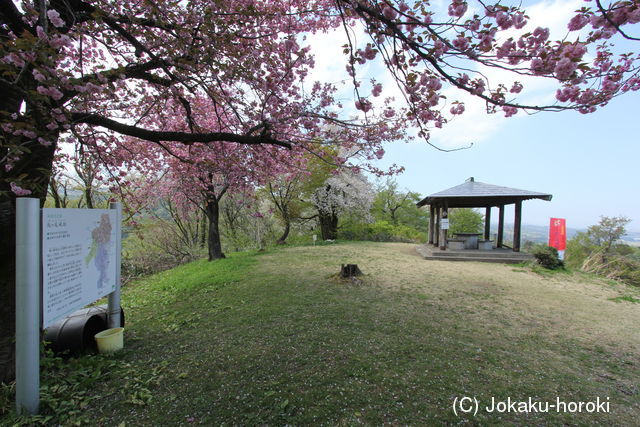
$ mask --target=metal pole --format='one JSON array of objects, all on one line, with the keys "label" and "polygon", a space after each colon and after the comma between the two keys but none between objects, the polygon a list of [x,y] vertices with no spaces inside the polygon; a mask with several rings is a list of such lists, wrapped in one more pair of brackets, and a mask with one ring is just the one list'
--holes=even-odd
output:
[{"label": "metal pole", "polygon": [[40,335],[41,257],[40,245],[41,239],[41,229],[40,200],[36,198],[16,198],[16,406],[18,414],[22,414],[23,410],[32,415],[37,414],[39,409],[39,393],[40,379],[39,375]]},{"label": "metal pole", "polygon": [[121,226],[122,216],[122,206],[120,202],[110,202],[110,209],[116,210],[116,230],[115,234],[116,242],[116,253],[115,257],[116,263],[116,290],[108,295],[108,324],[109,328],[114,328],[121,327],[121,307],[120,303],[121,285],[121,254],[122,244],[121,240],[122,236]]}]

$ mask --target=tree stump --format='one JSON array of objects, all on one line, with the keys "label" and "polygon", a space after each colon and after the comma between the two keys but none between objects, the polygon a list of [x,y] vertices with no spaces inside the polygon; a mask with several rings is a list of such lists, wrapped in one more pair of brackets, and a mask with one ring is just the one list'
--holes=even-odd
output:
[{"label": "tree stump", "polygon": [[357,264],[342,264],[341,266],[340,277],[343,278],[351,278],[362,275],[362,271],[358,268]]}]

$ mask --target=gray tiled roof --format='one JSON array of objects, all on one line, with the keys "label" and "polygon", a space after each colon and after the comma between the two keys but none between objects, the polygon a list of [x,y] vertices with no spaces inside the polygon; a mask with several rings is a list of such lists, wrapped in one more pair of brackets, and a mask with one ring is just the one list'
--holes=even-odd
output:
[{"label": "gray tiled roof", "polygon": [[536,199],[551,200],[552,196],[551,194],[542,193],[517,189],[478,182],[471,178],[464,183],[430,195],[418,203],[419,207],[441,199],[456,199],[462,201],[466,199],[472,199],[488,203],[493,199],[498,199],[512,203],[517,200]]}]

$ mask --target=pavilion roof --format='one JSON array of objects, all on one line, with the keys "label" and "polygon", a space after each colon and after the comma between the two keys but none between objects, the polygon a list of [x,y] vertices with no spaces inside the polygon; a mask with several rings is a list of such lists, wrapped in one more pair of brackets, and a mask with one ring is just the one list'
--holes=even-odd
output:
[{"label": "pavilion roof", "polygon": [[539,199],[550,201],[553,195],[549,194],[517,189],[478,182],[472,177],[464,183],[430,195],[416,204],[419,207],[432,204],[437,205],[443,204],[446,200],[448,207],[486,207],[510,204],[523,200],[534,199]]}]

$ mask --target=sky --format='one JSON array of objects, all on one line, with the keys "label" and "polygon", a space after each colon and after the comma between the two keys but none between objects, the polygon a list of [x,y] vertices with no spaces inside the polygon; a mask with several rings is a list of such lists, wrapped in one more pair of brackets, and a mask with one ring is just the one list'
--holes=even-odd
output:
[{"label": "sky", "polygon": [[[521,112],[508,119],[502,114],[486,115],[483,103],[455,93],[452,88],[444,91],[448,98],[465,100],[466,112],[432,134],[430,142],[444,149],[461,148],[473,143],[472,148],[450,152],[442,152],[421,141],[387,144],[385,156],[377,166],[384,168],[394,163],[405,167],[405,172],[395,178],[401,188],[419,193],[424,196],[461,184],[470,177],[485,183],[552,194],[554,198],[550,202],[539,200],[525,201],[523,205],[523,224],[548,225],[551,217],[566,219],[568,228],[585,228],[598,222],[601,216],[625,216],[633,220],[626,229],[640,232],[640,137],[638,133],[640,117],[640,93],[630,93],[617,98],[595,113],[585,115],[572,111],[528,115]],[[552,38],[562,38],[566,33],[566,24],[574,11],[583,5],[582,0],[526,2],[531,25],[550,27]],[[342,33],[324,34],[321,41],[310,40],[316,56],[316,69],[312,77],[327,81],[337,81],[344,69],[344,61],[336,61],[336,49],[344,43]],[[555,85],[535,80],[526,81],[520,79],[525,85],[523,100],[539,104],[552,101],[555,91]],[[362,74],[375,77],[390,87],[390,81],[381,67],[369,66]],[[490,80],[511,82],[516,78],[504,72],[487,71]],[[513,207],[507,207],[505,219],[509,223],[513,218]],[[633,49],[637,51],[640,47],[639,43]]]}]

